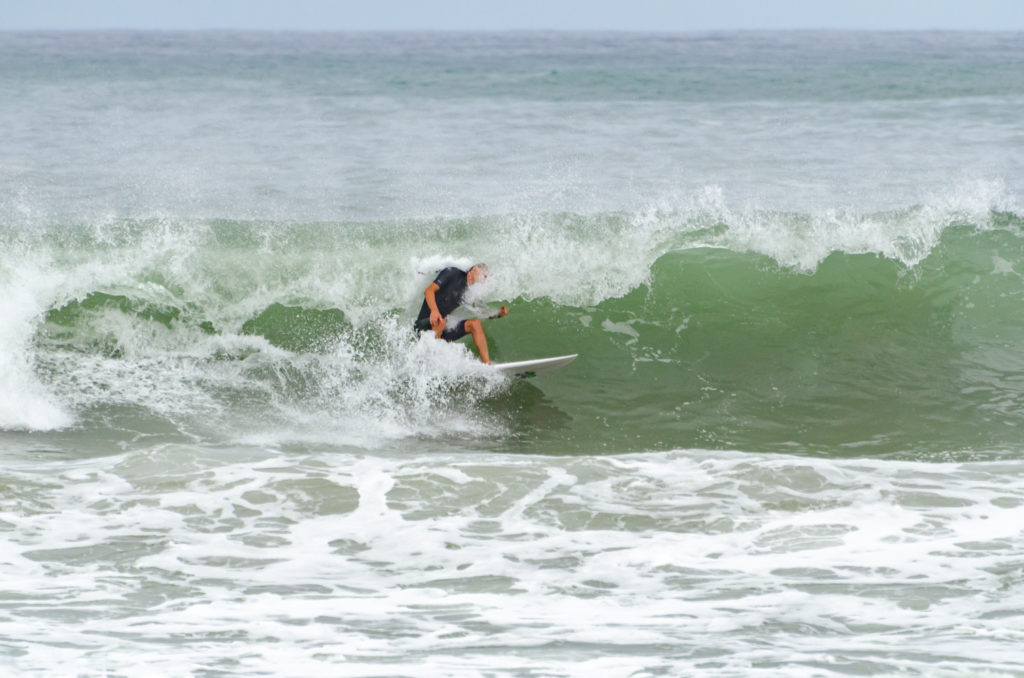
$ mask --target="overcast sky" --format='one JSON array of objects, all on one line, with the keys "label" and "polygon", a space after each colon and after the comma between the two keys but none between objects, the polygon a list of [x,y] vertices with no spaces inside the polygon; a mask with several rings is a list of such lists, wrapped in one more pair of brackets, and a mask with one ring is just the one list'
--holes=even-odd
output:
[{"label": "overcast sky", "polygon": [[577,30],[666,30],[671,31],[757,29],[1012,30],[1024,31],[1024,0],[474,0],[0,0],[0,29],[250,29],[273,30],[479,30],[538,29]]}]

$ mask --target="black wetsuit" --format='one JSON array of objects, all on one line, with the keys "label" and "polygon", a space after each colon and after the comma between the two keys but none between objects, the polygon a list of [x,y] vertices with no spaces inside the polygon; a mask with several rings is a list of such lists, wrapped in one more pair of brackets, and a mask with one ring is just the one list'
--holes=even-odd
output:
[{"label": "black wetsuit", "polygon": [[[454,267],[449,267],[442,270],[433,281],[440,287],[435,293],[435,301],[439,312],[445,319],[456,308],[461,304],[468,286],[467,272]],[[442,333],[441,338],[449,342],[458,340],[466,335],[465,319],[454,326],[448,323]],[[430,309],[425,299],[414,325],[415,329],[421,332],[431,330],[430,319]]]}]

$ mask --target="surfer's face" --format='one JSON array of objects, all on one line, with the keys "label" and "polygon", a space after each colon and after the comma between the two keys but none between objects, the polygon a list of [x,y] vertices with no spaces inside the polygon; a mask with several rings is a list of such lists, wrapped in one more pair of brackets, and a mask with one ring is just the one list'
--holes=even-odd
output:
[{"label": "surfer's face", "polygon": [[486,270],[479,266],[473,266],[467,274],[467,283],[472,285],[483,281],[487,276]]}]

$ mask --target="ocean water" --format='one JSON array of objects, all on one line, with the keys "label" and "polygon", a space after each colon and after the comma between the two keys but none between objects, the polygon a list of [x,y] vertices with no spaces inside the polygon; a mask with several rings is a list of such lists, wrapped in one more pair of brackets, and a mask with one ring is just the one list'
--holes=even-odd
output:
[{"label": "ocean water", "polygon": [[[1024,38],[1018,33],[716,33],[712,34],[419,33],[0,33],[0,674],[56,676],[1024,676]],[[469,346],[414,337],[409,327],[435,270],[486,261],[493,275],[473,291],[465,312],[482,316],[507,303],[510,315],[484,324],[495,361],[580,353],[573,365],[537,380],[502,380],[479,362]]]}]

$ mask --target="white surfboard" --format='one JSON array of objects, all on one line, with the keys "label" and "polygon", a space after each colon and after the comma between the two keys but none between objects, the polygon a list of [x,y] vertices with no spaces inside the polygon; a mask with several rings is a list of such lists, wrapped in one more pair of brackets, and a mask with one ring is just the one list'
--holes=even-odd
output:
[{"label": "white surfboard", "polygon": [[492,363],[491,366],[504,374],[524,378],[535,376],[556,370],[567,365],[576,359],[578,354],[569,355],[547,358],[504,363]]}]

